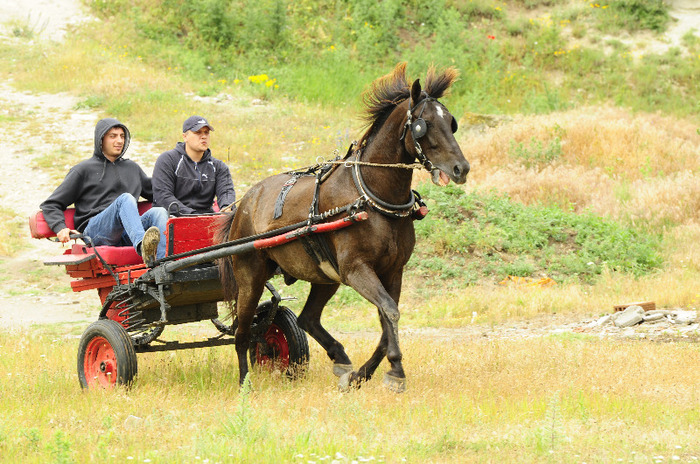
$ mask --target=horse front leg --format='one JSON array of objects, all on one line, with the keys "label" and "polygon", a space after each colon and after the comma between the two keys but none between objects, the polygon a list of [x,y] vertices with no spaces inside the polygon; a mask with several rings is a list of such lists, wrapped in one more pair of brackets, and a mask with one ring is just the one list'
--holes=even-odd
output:
[{"label": "horse front leg", "polygon": [[398,302],[400,294],[402,273],[398,272],[388,280],[385,286],[376,274],[370,268],[366,267],[347,276],[347,283],[366,299],[377,306],[382,327],[382,334],[379,344],[368,361],[355,372],[349,373],[341,377],[339,385],[342,391],[352,387],[359,387],[361,383],[370,379],[385,356],[390,364],[390,370],[385,374],[384,383],[391,390],[397,392],[405,392],[406,384],[406,379],[402,364],[402,354],[399,347],[398,322],[400,316],[398,308]]},{"label": "horse front leg", "polygon": [[336,340],[322,325],[320,320],[322,312],[326,304],[339,288],[339,284],[324,285],[320,284],[312,284],[310,293],[307,299],[303,309],[298,318],[298,325],[316,340],[325,350],[330,359],[334,362],[333,373],[339,377],[353,370],[352,364],[344,349],[343,345]]}]

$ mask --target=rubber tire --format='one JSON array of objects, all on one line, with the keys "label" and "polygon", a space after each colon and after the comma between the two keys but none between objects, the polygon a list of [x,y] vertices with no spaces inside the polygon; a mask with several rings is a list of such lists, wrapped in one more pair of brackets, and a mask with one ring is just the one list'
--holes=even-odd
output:
[{"label": "rubber tire", "polygon": [[[251,365],[269,365],[273,368],[278,368],[291,378],[295,378],[303,374],[308,368],[310,354],[306,333],[298,326],[296,314],[287,307],[280,306],[272,323],[264,335],[268,343],[267,349],[272,350],[273,356],[259,356],[261,345],[254,342],[250,344],[249,355]],[[265,311],[257,314],[259,318],[265,318]]]},{"label": "rubber tire", "polygon": [[112,388],[118,385],[130,386],[137,373],[137,358],[131,338],[122,325],[115,321],[108,319],[102,319],[93,323],[86,329],[81,338],[78,351],[77,364],[80,384],[83,389],[96,388]]}]

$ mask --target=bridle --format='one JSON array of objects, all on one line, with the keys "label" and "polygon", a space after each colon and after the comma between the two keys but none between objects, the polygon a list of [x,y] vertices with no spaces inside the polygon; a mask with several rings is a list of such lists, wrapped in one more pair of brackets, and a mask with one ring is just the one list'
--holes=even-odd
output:
[{"label": "bridle", "polygon": [[[415,106],[411,107],[412,98],[409,94],[408,101],[407,119],[403,129],[402,134],[399,140],[403,141],[410,127],[411,133],[416,154],[415,157],[418,161],[426,170],[432,174],[435,169],[437,169],[424,153],[418,140],[426,134],[428,129],[426,121],[421,117],[424,111],[427,103],[433,101],[444,107],[437,99],[429,96],[418,102]],[[458,129],[457,121],[453,118],[451,123],[453,135]],[[416,119],[413,121],[413,114],[420,105],[420,111]]]}]

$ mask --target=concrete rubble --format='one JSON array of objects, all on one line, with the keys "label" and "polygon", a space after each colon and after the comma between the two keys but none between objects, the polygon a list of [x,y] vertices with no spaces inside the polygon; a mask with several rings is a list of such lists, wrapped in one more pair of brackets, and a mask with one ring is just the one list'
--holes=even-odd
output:
[{"label": "concrete rubble", "polygon": [[613,324],[617,327],[622,328],[629,327],[638,324],[644,320],[645,312],[641,306],[634,305],[630,306],[623,311],[617,312],[612,315],[610,319]]},{"label": "concrete rubble", "polygon": [[602,336],[608,335],[626,338],[691,338],[696,339],[700,338],[700,321],[696,310],[672,309],[657,309],[645,311],[642,307],[634,305],[628,307],[623,311],[619,311],[612,314],[603,316],[574,331],[579,332],[589,332],[598,333]]},{"label": "concrete rubble", "polygon": [[676,308],[664,309],[656,309],[655,305],[644,304],[648,309],[631,308],[627,304],[621,309],[599,317],[573,320],[572,315],[562,314],[551,314],[523,321],[513,321],[501,324],[480,324],[476,313],[472,313],[472,323],[460,328],[405,328],[401,330],[402,337],[427,337],[431,339],[448,341],[457,339],[462,340],[469,338],[481,341],[529,339],[570,334],[578,334],[605,339],[640,340],[663,342],[679,341],[700,342],[700,320],[697,310]]}]

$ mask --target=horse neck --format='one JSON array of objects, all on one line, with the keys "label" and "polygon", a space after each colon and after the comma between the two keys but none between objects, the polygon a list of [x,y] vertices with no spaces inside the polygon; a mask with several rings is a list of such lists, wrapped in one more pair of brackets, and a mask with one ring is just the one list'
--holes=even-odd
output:
[{"label": "horse neck", "polygon": [[[359,165],[359,169],[367,185],[376,196],[389,203],[404,204],[410,199],[411,186],[413,171],[402,167],[372,167]],[[403,126],[399,118],[392,118],[387,121],[364,149],[359,159],[361,162],[381,164],[401,164],[406,165],[411,163],[412,159],[405,149],[403,141],[399,140],[401,132]]]}]

